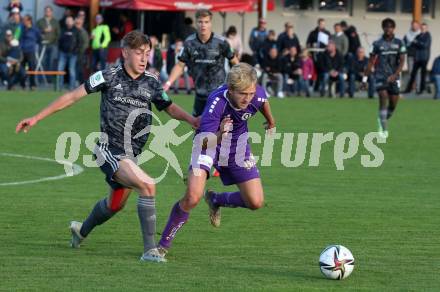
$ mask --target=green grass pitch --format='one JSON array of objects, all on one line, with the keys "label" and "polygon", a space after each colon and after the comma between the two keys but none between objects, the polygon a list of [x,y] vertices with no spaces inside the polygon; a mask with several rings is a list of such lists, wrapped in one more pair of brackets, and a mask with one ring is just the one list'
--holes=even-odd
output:
[{"label": "green grass pitch", "polygon": [[[440,214],[440,103],[430,100],[402,100],[390,124],[390,138],[381,147],[385,156],[383,166],[376,168],[363,168],[359,157],[366,152],[363,146],[353,158],[345,162],[345,170],[337,171],[333,160],[334,142],[323,145],[319,167],[308,167],[308,155],[302,167],[285,168],[280,162],[281,142],[276,140],[272,167],[260,167],[265,191],[265,207],[255,212],[242,209],[224,209],[221,229],[214,229],[208,224],[207,208],[203,202],[192,212],[189,221],[177,235],[166,264],[139,263],[142,247],[134,194],[130,199],[126,208],[104,225],[96,228],[78,251],[69,248],[69,220],[84,220],[95,203],[108,192],[103,175],[97,168],[87,168],[79,175],[59,180],[14,186],[0,186],[0,290],[112,290],[117,291],[276,290],[297,291],[322,290],[407,291],[440,290],[439,264]],[[55,92],[5,92],[0,94],[0,152],[53,158],[57,138],[64,131],[78,131],[83,142],[88,133],[99,130],[99,95],[93,95],[85,98],[76,105],[41,122],[27,134],[15,135],[15,125],[22,118],[31,115],[55,98]],[[271,101],[278,132],[308,133],[321,132],[355,132],[362,138],[366,133],[376,130],[377,100],[321,99],[291,98]],[[57,163],[0,156],[0,183],[37,179],[63,174],[63,167]],[[318,257],[324,246],[337,243],[348,247],[355,256],[356,264],[353,274],[344,281],[325,280],[318,269]],[[171,170],[157,188],[158,233],[164,227],[172,204],[183,194],[183,181]],[[191,145],[189,138],[183,145],[172,147],[185,171],[189,160]],[[157,157],[142,167],[149,173],[155,175],[163,169],[164,159]],[[193,97],[179,96],[173,100],[190,111]],[[262,116],[250,120],[250,129],[262,132]],[[207,184],[216,190],[225,189],[216,178]],[[178,129],[179,135],[188,132],[189,126],[181,125]],[[253,145],[254,154],[261,155],[262,145]],[[83,154],[91,154],[82,143],[79,165]],[[167,121],[166,115],[160,113],[161,121]]]}]

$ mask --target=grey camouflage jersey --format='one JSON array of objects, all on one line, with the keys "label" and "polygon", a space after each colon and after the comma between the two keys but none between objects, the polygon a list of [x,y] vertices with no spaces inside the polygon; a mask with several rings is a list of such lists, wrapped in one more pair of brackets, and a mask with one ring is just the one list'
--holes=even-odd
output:
[{"label": "grey camouflage jersey", "polygon": [[377,56],[375,67],[375,78],[381,80],[381,79],[385,80],[391,75],[395,73],[397,69],[400,64],[400,58],[401,54],[406,54],[406,48],[402,40],[394,38],[388,41],[383,37],[373,43],[372,50],[370,54],[372,56]]},{"label": "grey camouflage jersey", "polygon": [[[172,103],[162,88],[162,86],[157,77],[151,73],[147,72],[141,75],[136,79],[132,79],[125,70],[123,65],[119,65],[105,70],[94,73],[85,83],[85,88],[88,93],[101,91],[100,118],[100,122],[101,132],[107,134],[108,138],[109,149],[117,154],[123,154],[131,156],[140,154],[148,138],[148,132],[140,137],[134,138],[140,131],[151,125],[152,120],[151,111],[151,103],[154,103],[156,108],[160,111],[166,108]],[[131,132],[127,131],[126,146],[131,144],[131,147],[124,147],[124,129],[127,125],[132,125]],[[131,120],[127,123],[129,116]]]},{"label": "grey camouflage jersey", "polygon": [[191,35],[185,40],[184,45],[178,56],[178,60],[184,63],[188,66],[189,72],[195,83],[195,91],[198,96],[204,96],[207,98],[210,93],[224,83],[226,78],[225,63],[225,59],[231,60],[234,56],[234,54],[229,44],[225,38],[219,35],[213,33],[208,41],[204,43],[199,39],[197,33]]}]

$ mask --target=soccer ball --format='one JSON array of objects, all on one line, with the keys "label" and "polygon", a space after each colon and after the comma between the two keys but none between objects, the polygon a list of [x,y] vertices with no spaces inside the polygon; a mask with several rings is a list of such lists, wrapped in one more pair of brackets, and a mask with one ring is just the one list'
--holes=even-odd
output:
[{"label": "soccer ball", "polygon": [[330,245],[325,248],[321,253],[319,259],[319,264],[322,274],[326,277],[330,279],[341,280],[347,278],[352,272],[354,268],[354,258],[350,250],[345,247],[341,245]]}]

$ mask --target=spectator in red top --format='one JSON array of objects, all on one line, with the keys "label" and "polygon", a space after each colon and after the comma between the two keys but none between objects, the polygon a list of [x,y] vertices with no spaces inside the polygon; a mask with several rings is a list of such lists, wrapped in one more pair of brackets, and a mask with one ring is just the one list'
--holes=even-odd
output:
[{"label": "spectator in red top", "polygon": [[117,39],[118,40],[122,40],[123,37],[129,32],[134,30],[134,26],[130,19],[124,14],[120,14],[120,26],[118,27],[113,27],[112,30],[115,35],[116,33]]}]

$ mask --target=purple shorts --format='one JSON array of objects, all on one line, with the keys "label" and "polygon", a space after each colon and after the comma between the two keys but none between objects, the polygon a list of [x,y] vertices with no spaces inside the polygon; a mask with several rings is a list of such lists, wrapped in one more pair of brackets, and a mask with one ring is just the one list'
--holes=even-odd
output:
[{"label": "purple shorts", "polygon": [[[255,166],[249,168],[234,166],[236,167],[223,167],[215,165],[214,167],[218,170],[220,174],[220,178],[223,184],[227,186],[236,184],[248,181],[256,178],[260,178],[259,169]],[[208,175],[209,180],[211,170],[208,166],[201,164],[200,168],[206,171]],[[191,170],[192,166],[190,165],[189,169]]]}]

